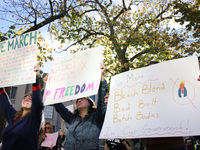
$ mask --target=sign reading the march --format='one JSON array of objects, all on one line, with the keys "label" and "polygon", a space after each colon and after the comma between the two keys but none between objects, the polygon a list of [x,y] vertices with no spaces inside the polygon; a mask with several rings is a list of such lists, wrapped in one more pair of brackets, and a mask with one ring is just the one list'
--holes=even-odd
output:
[{"label": "sign reading the march", "polygon": [[34,70],[34,65],[36,64],[37,50],[37,31],[33,31],[19,36],[15,38],[1,42],[0,45],[0,87],[3,87],[17,85],[30,83],[34,83],[36,78]]},{"label": "sign reading the march", "polygon": [[125,72],[112,77],[110,88],[110,95],[104,123],[100,136],[101,139],[114,138],[132,138],[155,137],[187,136],[190,135],[200,135],[199,125],[200,121],[197,116],[200,114],[200,83],[197,79],[199,75],[199,66],[197,57],[188,57],[164,62],[146,67]]},{"label": "sign reading the march", "polygon": [[100,71],[101,53],[101,49],[99,48],[94,48],[83,51],[81,51],[77,53],[60,58],[56,61],[52,63],[50,71],[48,77],[47,84],[45,89],[44,100],[44,105],[47,105],[62,102],[71,100],[86,96],[94,95],[97,94],[100,82],[101,70]]}]

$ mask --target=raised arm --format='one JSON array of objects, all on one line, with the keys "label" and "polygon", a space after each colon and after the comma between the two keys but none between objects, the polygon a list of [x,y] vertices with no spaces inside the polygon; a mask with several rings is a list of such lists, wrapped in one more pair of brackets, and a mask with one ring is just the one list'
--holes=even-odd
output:
[{"label": "raised arm", "polygon": [[[39,67],[37,63],[34,67],[34,71],[36,72],[36,84],[35,82],[32,86],[32,99],[31,114],[35,121],[36,125],[39,125],[40,125],[42,118],[43,103],[42,100],[41,89],[39,79]],[[37,127],[39,130],[39,126]]]},{"label": "raised arm", "polygon": [[59,104],[54,104],[54,106],[56,110],[67,123],[70,124],[74,117],[73,116],[72,112],[67,109],[64,105],[63,103],[57,103]]},{"label": "raised arm", "polygon": [[41,121],[42,117],[43,104],[42,99],[41,90],[39,81],[39,77],[36,78],[36,84],[35,82],[32,86],[32,102],[31,113],[35,120],[36,121]]},{"label": "raised arm", "polygon": [[2,111],[4,116],[8,123],[9,123],[13,120],[16,113],[17,112],[13,107],[8,97],[7,93],[6,93],[4,88],[0,88],[0,108]]},{"label": "raised arm", "polygon": [[104,120],[104,119],[107,106],[105,105],[104,100],[105,100],[104,98],[108,89],[107,83],[105,79],[104,81],[103,74],[105,70],[105,66],[103,62],[102,62],[100,66],[101,70],[102,70],[101,75],[101,80],[99,89],[98,94],[98,100],[97,105],[96,116],[95,116],[97,121],[99,121],[102,125]]},{"label": "raised arm", "polygon": [[67,130],[64,120],[62,118],[61,129],[61,130],[66,137],[66,135],[68,130]]}]

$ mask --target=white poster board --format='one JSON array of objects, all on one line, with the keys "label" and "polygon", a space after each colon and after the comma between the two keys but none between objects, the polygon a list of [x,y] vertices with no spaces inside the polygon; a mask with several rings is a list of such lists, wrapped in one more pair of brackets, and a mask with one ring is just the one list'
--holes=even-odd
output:
[{"label": "white poster board", "polygon": [[72,104],[65,107],[67,108],[67,109],[72,112],[74,111],[74,105]]},{"label": "white poster board", "polygon": [[41,144],[42,147],[50,147],[52,146],[50,145],[55,146],[57,141],[58,136],[58,132],[56,132],[51,134],[45,133],[47,137],[45,139]]},{"label": "white poster board", "polygon": [[110,88],[110,96],[108,101],[108,105],[104,123],[100,136],[100,139],[115,138],[132,138],[155,137],[187,136],[190,135],[200,135],[199,125],[200,123],[200,119],[198,116],[200,113],[200,83],[197,79],[199,75],[199,66],[197,57],[188,57],[164,62],[122,73],[112,77]]},{"label": "white poster board", "polygon": [[100,82],[101,70],[100,71],[101,53],[101,49],[99,48],[93,48],[83,51],[81,51],[77,53],[65,56],[52,63],[45,90],[44,97],[44,105],[47,105],[62,102],[71,100],[83,97],[97,94]]},{"label": "white poster board", "polygon": [[36,64],[37,52],[37,31],[33,31],[19,36],[15,38],[0,42],[0,87],[4,87],[23,84],[31,83],[35,83],[35,81],[36,75],[34,71],[34,65]]}]

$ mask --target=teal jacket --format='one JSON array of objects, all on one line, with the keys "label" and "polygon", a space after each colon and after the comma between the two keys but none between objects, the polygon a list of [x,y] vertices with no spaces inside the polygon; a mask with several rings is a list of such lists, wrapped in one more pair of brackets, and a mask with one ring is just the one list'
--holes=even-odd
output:
[{"label": "teal jacket", "polygon": [[[78,150],[95,149],[99,149],[99,136],[103,123],[105,115],[106,109],[107,108],[105,104],[104,103],[104,98],[108,89],[106,81],[101,81],[99,90],[98,95],[97,109],[96,112],[95,112],[90,115],[86,115],[83,119],[79,116],[75,117],[73,115],[62,103],[56,104],[54,106],[56,110],[61,116],[69,125],[68,131],[65,140],[65,150]],[[77,124],[81,123],[80,124],[80,125]]]}]

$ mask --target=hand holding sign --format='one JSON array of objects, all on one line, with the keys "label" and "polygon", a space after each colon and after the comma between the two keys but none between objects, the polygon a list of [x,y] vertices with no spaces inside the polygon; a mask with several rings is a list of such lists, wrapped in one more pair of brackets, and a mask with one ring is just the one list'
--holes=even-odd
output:
[{"label": "hand holding sign", "polygon": [[48,78],[48,73],[43,79],[46,85]]},{"label": "hand holding sign", "polygon": [[105,65],[104,62],[102,62],[100,63],[101,75],[101,81],[105,80],[103,78],[103,74],[106,68],[105,69]]},{"label": "hand holding sign", "polygon": [[39,76],[39,72],[40,68],[39,70],[39,64],[37,62],[34,66],[34,72],[36,72],[36,76]]},{"label": "hand holding sign", "polygon": [[105,99],[104,103],[105,103],[107,107],[108,103],[108,99],[110,95],[109,93],[104,97]]}]

